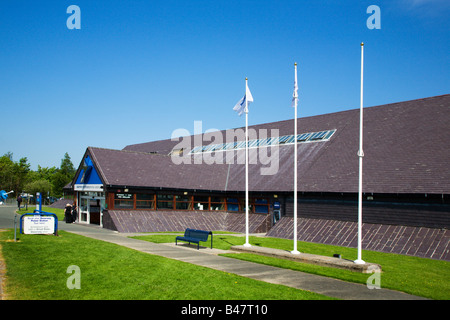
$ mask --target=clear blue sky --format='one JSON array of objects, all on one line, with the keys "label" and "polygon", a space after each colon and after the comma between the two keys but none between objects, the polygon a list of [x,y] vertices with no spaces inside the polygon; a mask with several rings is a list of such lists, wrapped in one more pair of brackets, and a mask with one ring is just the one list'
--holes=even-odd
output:
[{"label": "clear blue sky", "polygon": [[[450,93],[450,28],[449,24],[450,0],[356,0],[352,1],[212,0],[149,0],[107,1],[99,0],[41,1],[1,0],[0,5],[0,86],[1,132],[0,155],[12,151],[15,161],[27,156],[32,168],[58,166],[66,151],[77,168],[87,146],[121,149],[129,144],[169,138],[174,130],[183,127],[192,133],[195,120],[203,120],[203,130],[244,127],[245,116],[240,117],[231,109],[245,92],[245,77],[249,78],[249,86],[254,98],[250,108],[249,125],[294,118],[294,111],[291,105],[294,75],[294,62],[298,62],[299,100],[299,117],[359,108],[360,62],[360,42],[365,42],[364,105],[371,106]],[[70,15],[65,11],[73,3],[81,8],[81,29],[68,30],[66,22]],[[372,15],[365,12],[370,5],[378,5],[381,11],[381,29],[367,29],[366,20]]]}]

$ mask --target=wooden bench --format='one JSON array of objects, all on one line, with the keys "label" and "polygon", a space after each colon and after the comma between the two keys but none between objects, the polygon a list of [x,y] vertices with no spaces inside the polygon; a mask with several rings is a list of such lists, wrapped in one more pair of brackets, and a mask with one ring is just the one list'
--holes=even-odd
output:
[{"label": "wooden bench", "polygon": [[197,249],[199,249],[199,243],[200,241],[205,242],[208,240],[208,236],[211,235],[211,248],[212,250],[213,240],[213,235],[211,231],[198,230],[194,229],[187,228],[185,231],[184,236],[177,236],[176,239],[176,246],[178,240],[187,242],[191,243],[197,243]]}]

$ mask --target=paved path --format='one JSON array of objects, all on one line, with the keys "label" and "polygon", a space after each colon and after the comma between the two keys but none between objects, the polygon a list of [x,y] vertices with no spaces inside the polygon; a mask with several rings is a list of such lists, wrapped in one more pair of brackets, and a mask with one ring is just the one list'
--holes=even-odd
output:
[{"label": "paved path", "polygon": [[[368,289],[366,285],[362,285],[296,271],[278,268],[250,262],[220,256],[216,255],[221,250],[206,248],[198,250],[192,246],[180,245],[157,244],[141,240],[128,238],[129,234],[123,234],[94,226],[89,226],[59,222],[59,229],[92,238],[116,244],[144,252],[182,261],[250,278],[275,284],[279,284],[299,289],[306,290],[341,299],[350,300],[413,300],[422,298],[395,291],[384,289]],[[1,216],[8,213],[3,207],[0,211],[0,228],[11,228],[13,224],[13,214],[9,219]],[[381,276],[381,287],[382,285],[382,274]],[[6,223],[11,225],[1,225]]]}]

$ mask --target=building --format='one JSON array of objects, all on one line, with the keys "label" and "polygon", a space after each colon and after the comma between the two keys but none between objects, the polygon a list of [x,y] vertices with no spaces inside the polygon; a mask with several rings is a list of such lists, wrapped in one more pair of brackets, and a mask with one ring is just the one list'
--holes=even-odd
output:
[{"label": "building", "polygon": [[[98,224],[105,228],[126,232],[178,231],[188,227],[213,230],[245,231],[245,200],[245,140],[243,127],[185,137],[131,145],[119,150],[88,147],[72,184],[79,207],[79,222]],[[450,136],[450,94],[427,98],[364,108],[363,234],[363,248],[368,249],[417,255],[440,259],[450,260],[449,246],[450,206],[450,149],[447,143]],[[359,124],[359,109],[298,119],[298,240],[356,246],[355,222],[357,218]],[[250,232],[264,232],[277,237],[292,238],[294,146],[293,120],[249,126],[249,152]]]}]

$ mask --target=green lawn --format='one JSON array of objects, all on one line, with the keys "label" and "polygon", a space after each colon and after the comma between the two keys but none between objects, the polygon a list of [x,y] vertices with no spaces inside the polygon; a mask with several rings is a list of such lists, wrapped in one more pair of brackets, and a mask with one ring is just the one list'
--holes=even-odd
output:
[{"label": "green lawn", "polygon": [[[395,254],[391,254],[364,250],[361,257],[366,261],[381,264],[383,272],[381,276],[381,287],[406,292],[411,294],[429,298],[446,300],[450,299],[450,262]],[[338,269],[318,266],[313,265],[243,253],[225,254],[234,258],[247,260],[279,267],[292,269],[364,284],[370,275]],[[312,243],[298,242],[298,248],[301,252],[329,256],[338,253],[345,259],[355,260],[357,256],[356,249]],[[250,237],[251,245],[275,248],[285,250],[292,250],[293,246],[292,240],[261,237]],[[213,241],[214,248],[227,250],[233,245],[242,245],[245,241],[245,237],[222,234],[227,232],[215,231]],[[151,235],[134,237],[140,239],[160,243],[174,243],[177,232],[169,235]],[[43,207],[44,211],[56,213],[61,223],[63,219],[63,210]],[[73,239],[71,234],[64,233],[54,242],[59,243],[63,237]],[[80,248],[80,241],[74,241],[73,248]],[[96,254],[103,255],[98,249],[87,250]],[[69,275],[63,273],[62,278],[66,280]],[[73,299],[83,299],[83,295],[79,295]],[[100,257],[92,257],[92,259],[104,259]],[[203,244],[209,247],[209,242]],[[81,251],[87,252],[83,249],[76,249]],[[108,260],[108,253],[104,258]],[[25,239],[24,235],[20,235],[20,237]],[[76,259],[89,259],[80,257]],[[88,242],[87,238],[82,243]],[[181,230],[178,234],[184,234]],[[148,299],[160,299],[152,297]],[[108,299],[102,297],[98,299]],[[61,248],[58,252],[63,251]],[[107,249],[111,251],[115,249]],[[155,259],[159,258],[151,256]],[[84,299],[92,299],[88,297]]]},{"label": "green lawn", "polygon": [[[141,252],[105,242],[61,231],[58,236],[48,235],[19,235],[19,242],[14,242],[12,229],[0,233],[0,244],[7,268],[6,293],[8,299],[45,300],[71,299],[82,300],[141,300],[145,299],[160,300],[199,300],[303,300],[328,299],[321,295],[284,286],[271,284],[255,280]],[[72,273],[67,273],[68,266],[77,265],[80,269],[80,289],[68,289],[67,282]]]},{"label": "green lawn", "polygon": [[[368,251],[362,251],[362,258],[367,262],[376,263],[382,265],[381,288],[387,288],[433,299],[450,299],[450,262],[402,255]],[[233,253],[226,256],[270,265],[327,276],[348,281],[356,282],[365,284],[370,275],[339,269],[314,265],[244,253]],[[345,259],[355,260],[357,256],[357,249],[327,245],[302,242],[298,242],[298,248],[301,252],[327,256],[339,253]],[[293,246],[292,240],[261,237],[250,237],[249,242],[253,245],[288,250],[292,250]],[[243,245],[246,237],[216,234],[213,238],[213,248],[228,250],[232,245]],[[134,238],[160,243],[174,242],[175,235],[148,235]],[[209,247],[209,242],[203,244]]]},{"label": "green lawn", "polygon": [[[42,209],[42,211],[50,213],[54,213],[58,217],[58,221],[59,223],[63,222],[64,218],[64,209],[62,209],[47,207],[43,206]],[[24,214],[25,213],[32,213],[35,209],[37,207],[30,205],[27,210],[23,209],[22,209],[19,211],[16,210],[16,213],[20,215]]]}]

